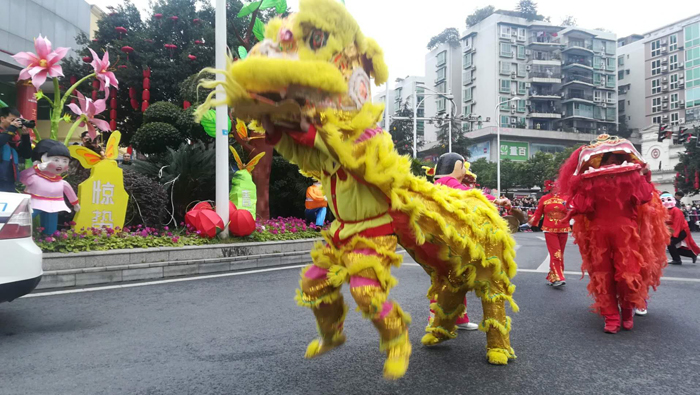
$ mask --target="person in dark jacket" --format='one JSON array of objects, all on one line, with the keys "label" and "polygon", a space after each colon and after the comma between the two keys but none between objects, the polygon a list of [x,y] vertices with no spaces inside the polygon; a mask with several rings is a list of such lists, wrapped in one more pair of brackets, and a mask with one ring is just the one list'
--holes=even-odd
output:
[{"label": "person in dark jacket", "polygon": [[10,107],[0,108],[0,192],[15,192],[15,182],[19,177],[19,165],[21,158],[31,158],[31,144],[29,130],[23,127],[20,112],[15,108]]}]

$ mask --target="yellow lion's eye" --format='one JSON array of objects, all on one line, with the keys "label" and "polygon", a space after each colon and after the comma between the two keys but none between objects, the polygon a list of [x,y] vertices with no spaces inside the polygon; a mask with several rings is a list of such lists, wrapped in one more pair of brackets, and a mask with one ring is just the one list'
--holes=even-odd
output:
[{"label": "yellow lion's eye", "polygon": [[315,51],[322,48],[326,45],[328,38],[328,33],[320,29],[313,29],[310,34],[308,40],[308,44],[311,49]]}]

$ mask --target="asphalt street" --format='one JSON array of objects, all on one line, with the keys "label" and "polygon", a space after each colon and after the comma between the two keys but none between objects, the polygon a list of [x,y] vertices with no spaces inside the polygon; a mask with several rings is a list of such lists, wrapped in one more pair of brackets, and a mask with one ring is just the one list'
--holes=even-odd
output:
[{"label": "asphalt street", "polygon": [[[634,330],[611,335],[603,333],[603,319],[588,311],[591,301],[586,292],[587,279],[580,276],[580,257],[576,246],[570,243],[565,254],[567,285],[556,290],[545,283],[547,253],[541,232],[517,234],[519,273],[514,281],[521,312],[513,315],[512,343],[518,358],[507,366],[491,366],[485,360],[485,335],[480,332],[461,332],[458,338],[429,350],[420,344],[429,309],[425,294],[429,281],[427,274],[410,260],[394,273],[400,284],[390,294],[414,317],[410,335],[414,350],[407,376],[393,383],[382,379],[383,355],[379,352],[377,335],[370,323],[362,319],[348,293],[344,291],[351,309],[346,322],[347,344],[313,361],[302,358],[307,344],[316,335],[312,312],[297,306],[292,297],[298,284],[298,267],[199,279],[71,293],[41,294],[0,305],[0,394],[476,394],[698,394],[700,386],[700,265],[687,264],[669,268],[659,290],[651,297],[648,316],[636,318]],[[481,319],[480,303],[472,293],[468,296],[469,315],[474,322]]]}]

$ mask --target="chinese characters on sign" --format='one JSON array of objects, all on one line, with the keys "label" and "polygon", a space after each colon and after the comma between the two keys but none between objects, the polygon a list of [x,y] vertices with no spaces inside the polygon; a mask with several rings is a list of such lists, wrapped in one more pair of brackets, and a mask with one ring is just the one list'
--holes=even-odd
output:
[{"label": "chinese characters on sign", "polygon": [[501,141],[500,150],[501,158],[502,160],[507,159],[515,161],[526,161],[529,157],[529,146],[527,142],[515,142]]},{"label": "chinese characters on sign", "polygon": [[90,178],[80,184],[78,194],[81,202],[84,202],[82,209],[75,217],[76,229],[104,228],[123,228],[129,197],[123,187],[123,174],[114,161],[101,161],[92,170]]},{"label": "chinese characters on sign", "polygon": [[[103,184],[99,179],[92,182],[92,203],[96,205],[110,206],[114,204],[114,185],[108,182]],[[112,211],[106,209],[104,210],[96,210],[92,212],[93,216],[92,222],[92,226],[98,228],[104,227],[113,228],[114,226],[114,222],[112,218]]]}]

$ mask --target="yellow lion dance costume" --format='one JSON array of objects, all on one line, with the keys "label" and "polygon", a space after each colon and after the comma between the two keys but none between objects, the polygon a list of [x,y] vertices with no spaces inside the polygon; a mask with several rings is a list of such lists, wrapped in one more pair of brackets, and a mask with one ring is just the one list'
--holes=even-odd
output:
[{"label": "yellow lion dance costume", "polygon": [[456,337],[455,321],[466,310],[463,302],[466,291],[474,290],[482,300],[484,317],[479,328],[487,334],[487,360],[493,364],[506,364],[515,357],[509,341],[510,321],[505,312],[505,301],[518,311],[511,297],[516,287],[509,282],[516,272],[514,245],[507,226],[495,209],[479,191],[460,191],[432,184],[410,173],[410,159],[399,155],[394,149],[391,135],[377,127],[384,107],[370,103],[370,75],[378,86],[387,81],[388,73],[381,50],[374,40],[365,37],[343,5],[333,0],[301,0],[298,13],[267,23],[264,40],[256,45],[245,60],[229,63],[226,70],[215,71],[225,75],[225,81],[206,81],[202,85],[208,88],[222,87],[227,93],[227,103],[218,103],[211,94],[198,110],[198,115],[218,104],[229,104],[233,116],[252,122],[254,129],[264,118],[268,140],[283,157],[298,165],[303,172],[321,180],[336,220],[311,253],[313,264],[303,269],[297,299],[300,305],[311,308],[316,318],[319,337],[308,345],[306,358],[316,357],[344,343],[343,323],[347,310],[339,287],[349,281],[351,293],[363,315],[372,321],[380,335],[380,349],[387,354],[383,375],[389,379],[401,378],[407,370],[411,348],[407,328],[411,319],[395,302],[388,299],[389,290],[398,282],[390,273],[391,266],[399,267],[402,259],[395,251],[399,242],[432,278],[428,298],[438,301],[430,307],[437,313],[427,328],[421,343],[430,346]]}]

